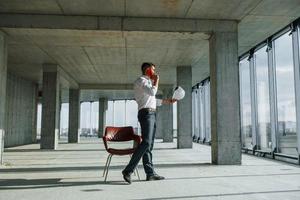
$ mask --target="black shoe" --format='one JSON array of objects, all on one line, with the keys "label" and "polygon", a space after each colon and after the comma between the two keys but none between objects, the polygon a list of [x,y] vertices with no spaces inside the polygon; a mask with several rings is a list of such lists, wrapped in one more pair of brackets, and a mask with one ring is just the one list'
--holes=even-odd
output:
[{"label": "black shoe", "polygon": [[154,174],[154,175],[147,176],[146,181],[150,181],[161,180],[165,179],[165,177],[157,175],[158,174]]},{"label": "black shoe", "polygon": [[122,171],[123,177],[124,180],[129,184],[131,184],[131,175]]}]

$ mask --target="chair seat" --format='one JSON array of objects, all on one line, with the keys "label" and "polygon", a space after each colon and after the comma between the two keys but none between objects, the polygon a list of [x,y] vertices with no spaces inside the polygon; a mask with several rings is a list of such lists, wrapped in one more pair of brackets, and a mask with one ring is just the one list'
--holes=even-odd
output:
[{"label": "chair seat", "polygon": [[107,150],[110,154],[117,155],[128,155],[133,154],[136,149],[134,148],[120,149],[108,148]]}]

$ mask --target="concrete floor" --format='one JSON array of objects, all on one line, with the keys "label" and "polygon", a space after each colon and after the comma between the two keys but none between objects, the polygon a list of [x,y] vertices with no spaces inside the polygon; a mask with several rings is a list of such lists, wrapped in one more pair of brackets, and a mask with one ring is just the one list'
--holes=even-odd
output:
[{"label": "concrete floor", "polygon": [[141,165],[140,174],[143,181],[138,181],[137,177],[133,176],[134,182],[128,186],[122,179],[121,172],[129,157],[112,157],[112,164],[107,183],[105,183],[102,174],[107,155],[101,142],[97,139],[85,139],[79,144],[68,144],[62,141],[57,151],[45,151],[39,150],[39,145],[35,144],[6,149],[4,156],[5,166],[0,167],[0,200],[51,199],[102,199],[133,199],[137,200],[150,199],[156,200],[161,199],[241,199],[245,200],[250,199],[285,199],[300,199],[300,167],[290,164],[244,155],[241,166],[216,166],[210,164],[210,146],[195,144],[193,149],[176,149],[176,143],[164,143],[157,141],[155,145],[154,156],[154,161],[158,173],[166,177],[166,180],[148,182],[144,181],[145,176]]}]

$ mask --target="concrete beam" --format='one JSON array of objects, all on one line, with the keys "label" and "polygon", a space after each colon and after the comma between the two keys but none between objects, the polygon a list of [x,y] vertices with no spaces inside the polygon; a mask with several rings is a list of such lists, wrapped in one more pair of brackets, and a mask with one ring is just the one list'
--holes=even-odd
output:
[{"label": "concrete beam", "polygon": [[209,45],[210,47],[210,64],[211,96],[211,121],[212,163],[217,164],[241,164],[241,148],[240,125],[240,111],[239,90],[238,55],[238,42],[237,33],[232,33],[216,32],[210,39]]},{"label": "concrete beam", "polygon": [[0,27],[11,28],[36,28],[59,29],[93,30],[112,31],[147,31],[154,32],[152,31],[165,32],[184,32],[191,33],[200,32],[209,33],[217,31],[228,32],[233,32],[237,31],[236,21],[232,20],[222,20],[192,19],[152,18],[122,17],[112,17],[90,16],[76,16],[54,15],[26,14],[0,14]]},{"label": "concrete beam", "polygon": [[77,89],[79,88],[79,85],[73,77],[60,67],[58,67],[58,69],[60,76],[60,82],[67,82],[68,84],[68,88]]},{"label": "concrete beam", "polygon": [[0,32],[0,165],[2,165],[3,161],[4,142],[5,128],[5,117],[6,99],[6,94],[7,66],[7,46],[6,37],[4,33]]}]

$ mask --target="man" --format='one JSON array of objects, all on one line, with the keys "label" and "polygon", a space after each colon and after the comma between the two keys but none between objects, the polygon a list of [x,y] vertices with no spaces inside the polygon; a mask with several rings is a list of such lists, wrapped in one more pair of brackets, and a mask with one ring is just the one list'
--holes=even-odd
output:
[{"label": "man", "polygon": [[161,100],[156,98],[155,96],[157,92],[159,83],[159,76],[155,72],[155,65],[152,63],[143,63],[141,67],[142,73],[143,75],[135,81],[134,86],[135,99],[138,105],[138,119],[141,126],[142,141],[133,155],[129,163],[126,167],[122,172],[124,180],[130,184],[131,184],[131,175],[138,164],[141,158],[143,158],[143,164],[146,175],[146,180],[148,181],[157,180],[161,180],[165,178],[155,173],[153,166],[152,159],[152,154],[151,152],[153,148],[156,128],[156,106],[160,106],[162,104],[170,104],[175,102],[177,100],[171,99],[165,99]]}]

